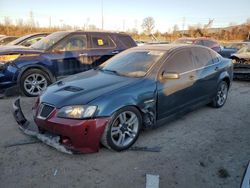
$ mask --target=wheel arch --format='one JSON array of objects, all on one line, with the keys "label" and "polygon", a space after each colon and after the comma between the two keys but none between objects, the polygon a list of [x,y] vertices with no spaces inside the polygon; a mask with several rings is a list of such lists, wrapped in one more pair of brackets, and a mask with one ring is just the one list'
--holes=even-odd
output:
[{"label": "wheel arch", "polygon": [[124,95],[124,96],[121,97],[121,96],[113,98],[113,100],[102,100],[105,101],[105,102],[101,104],[101,107],[99,112],[98,113],[99,116],[113,116],[115,112],[123,108],[128,106],[135,107],[140,113],[143,121],[143,125],[141,125],[145,128],[149,128],[154,127],[154,126],[156,122],[156,110],[155,101],[154,101],[147,103],[137,101],[137,99],[132,97],[128,95]]},{"label": "wheel arch", "polygon": [[230,88],[231,84],[232,79],[231,81],[230,76],[228,72],[226,71],[225,71],[221,73],[218,80],[218,85],[221,81],[225,81],[228,85],[228,88]]},{"label": "wheel arch", "polygon": [[50,79],[52,83],[56,81],[56,78],[55,77],[49,69],[43,66],[39,65],[28,65],[30,66],[26,66],[22,68],[21,69],[21,70],[18,75],[17,79],[17,83],[19,87],[20,85],[20,83],[22,75],[27,71],[33,69],[38,69],[46,73]]},{"label": "wheel arch", "polygon": [[230,77],[226,77],[221,80],[224,81],[227,83],[228,87],[230,87],[231,83],[230,79],[228,78]]}]

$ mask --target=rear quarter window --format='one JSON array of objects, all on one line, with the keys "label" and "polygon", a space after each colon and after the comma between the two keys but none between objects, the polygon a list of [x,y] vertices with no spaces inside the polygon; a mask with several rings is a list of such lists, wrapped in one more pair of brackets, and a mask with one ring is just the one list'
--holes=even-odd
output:
[{"label": "rear quarter window", "polygon": [[123,45],[127,48],[135,47],[136,45],[135,41],[129,36],[118,36],[119,39]]},{"label": "rear quarter window", "polygon": [[210,53],[214,64],[215,63],[216,63],[220,62],[221,56],[217,53],[211,50]]}]

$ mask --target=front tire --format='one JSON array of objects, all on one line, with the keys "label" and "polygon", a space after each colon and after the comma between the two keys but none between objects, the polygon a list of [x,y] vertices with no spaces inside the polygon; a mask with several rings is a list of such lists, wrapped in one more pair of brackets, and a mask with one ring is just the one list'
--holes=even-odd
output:
[{"label": "front tire", "polygon": [[227,99],[228,95],[228,91],[229,87],[227,83],[225,81],[221,81],[223,82],[220,82],[219,86],[218,84],[217,93],[215,97],[214,97],[212,101],[211,106],[215,108],[222,108],[220,107],[224,106],[225,103]]},{"label": "front tire", "polygon": [[47,88],[47,86],[51,84],[51,81],[48,75],[43,71],[39,69],[30,69],[26,71],[25,71],[21,77],[20,82],[20,87],[23,94],[29,97],[33,97],[37,96],[43,91]]},{"label": "front tire", "polygon": [[107,126],[106,127],[102,136],[101,143],[106,147],[113,150],[118,151],[126,150],[127,149],[134,144],[138,137],[142,126],[142,118],[140,113],[135,107],[129,106],[121,109],[114,113],[111,120]]}]

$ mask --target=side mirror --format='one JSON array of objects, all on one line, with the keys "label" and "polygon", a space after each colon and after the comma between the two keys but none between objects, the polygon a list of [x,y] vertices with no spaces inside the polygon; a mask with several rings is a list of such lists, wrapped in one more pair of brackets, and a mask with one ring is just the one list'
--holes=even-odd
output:
[{"label": "side mirror", "polygon": [[163,72],[162,75],[162,79],[164,80],[175,79],[179,79],[180,77],[181,76],[177,73]]}]

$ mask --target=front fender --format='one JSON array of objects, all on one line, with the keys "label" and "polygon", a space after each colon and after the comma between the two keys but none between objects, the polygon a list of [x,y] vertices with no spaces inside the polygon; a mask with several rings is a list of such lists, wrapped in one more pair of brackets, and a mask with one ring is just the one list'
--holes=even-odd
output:
[{"label": "front fender", "polygon": [[142,116],[143,120],[143,125],[147,128],[152,127],[155,125],[156,119],[156,99],[157,101],[156,94],[156,85],[154,81],[147,81],[143,83],[135,84],[134,86],[127,88],[125,88],[121,90],[108,95],[108,94],[99,98],[99,99],[91,102],[91,104],[96,105],[98,106],[98,110],[96,114],[97,116],[102,117],[108,117],[112,116],[115,112],[122,108],[126,106],[133,106],[137,108],[140,112]]},{"label": "front fender", "polygon": [[17,76],[16,74],[16,79],[15,79],[18,85],[20,84],[20,80],[22,75],[23,75],[23,73],[29,69],[39,69],[45,72],[49,77],[51,81],[51,82],[55,82],[56,80],[55,76],[53,74],[50,69],[46,67],[39,64],[29,64],[27,65],[20,68],[19,67],[19,72]]}]

